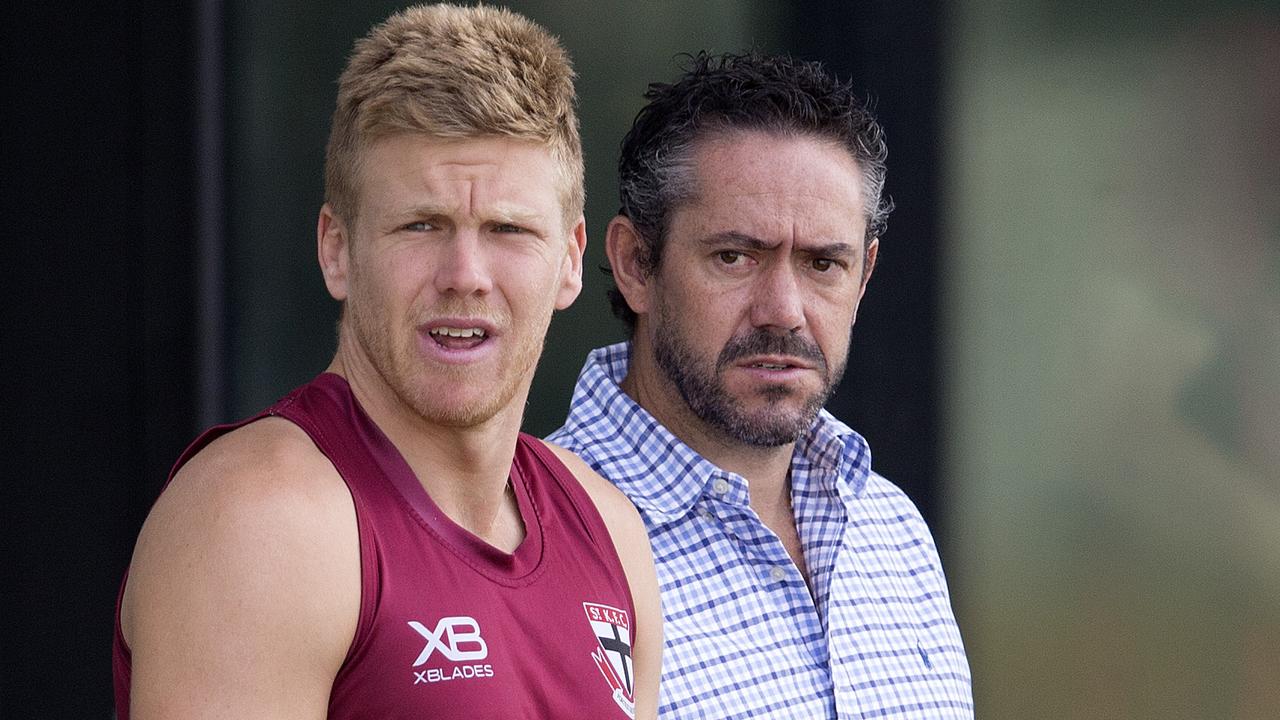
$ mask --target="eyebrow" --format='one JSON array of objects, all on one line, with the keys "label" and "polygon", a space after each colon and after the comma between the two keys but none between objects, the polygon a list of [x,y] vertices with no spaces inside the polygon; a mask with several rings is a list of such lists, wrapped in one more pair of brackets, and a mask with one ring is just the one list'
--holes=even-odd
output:
[{"label": "eyebrow", "polygon": [[769,243],[750,235],[734,231],[725,231],[711,234],[700,239],[700,244],[707,246],[721,246],[726,245],[755,250],[766,250],[776,247],[777,243]]},{"label": "eyebrow", "polygon": [[489,215],[495,220],[521,225],[535,226],[545,221],[545,216],[534,211],[516,205],[504,204],[498,204],[490,209]]},{"label": "eyebrow", "polygon": [[[724,231],[709,235],[698,241],[705,246],[728,246],[752,250],[769,250],[777,247],[779,243],[770,243],[754,236],[735,231]],[[839,258],[848,257],[856,254],[855,246],[844,242],[833,242],[812,246],[800,247],[798,251],[810,256]]]},{"label": "eyebrow", "polygon": [[842,258],[858,255],[854,245],[842,242],[835,242],[811,247],[803,249],[804,252],[812,256],[821,257]]}]

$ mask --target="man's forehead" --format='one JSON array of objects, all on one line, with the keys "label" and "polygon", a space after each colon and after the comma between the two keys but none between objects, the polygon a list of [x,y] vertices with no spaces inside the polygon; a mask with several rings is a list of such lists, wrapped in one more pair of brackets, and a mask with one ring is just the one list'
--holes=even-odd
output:
[{"label": "man's forehead", "polygon": [[731,130],[710,134],[696,142],[691,152],[684,197],[673,209],[686,205],[721,206],[739,204],[748,209],[759,202],[771,199],[784,203],[820,202],[835,208],[844,205],[857,214],[864,211],[863,175],[858,163],[848,151],[834,140],[810,134],[791,134],[753,130]]},{"label": "man's forehead", "polygon": [[866,229],[866,219],[861,207],[851,198],[798,188],[792,188],[776,191],[743,193],[726,188],[705,190],[673,208],[668,227],[692,240],[702,242],[729,242],[746,247],[759,245],[759,249],[767,249],[784,242],[800,245],[851,243],[860,245]]},{"label": "man's forehead", "polygon": [[515,189],[541,190],[558,178],[558,163],[550,151],[535,143],[495,137],[459,139],[442,139],[413,133],[382,138],[369,145],[361,156],[359,177],[363,186],[373,186],[458,181],[473,179],[495,179]]},{"label": "man's forehead", "polygon": [[[368,142],[360,156],[358,175],[360,182],[358,190],[363,205],[370,208],[377,203],[377,193],[366,192],[370,187],[395,182],[406,185],[464,181],[474,178],[497,178],[502,182],[492,187],[502,191],[490,201],[495,210],[514,219],[539,213],[532,208],[543,204],[537,200],[545,191],[554,196],[554,211],[561,219],[569,220],[570,177],[563,160],[549,142],[503,135],[486,135],[458,138],[443,138],[422,133],[400,132],[378,137]],[[394,169],[387,168],[388,161],[407,155],[411,161],[397,163]]]}]

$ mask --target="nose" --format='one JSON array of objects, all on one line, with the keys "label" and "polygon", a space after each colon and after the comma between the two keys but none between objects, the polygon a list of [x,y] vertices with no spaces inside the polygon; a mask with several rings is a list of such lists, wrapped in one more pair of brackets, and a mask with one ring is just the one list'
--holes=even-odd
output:
[{"label": "nose", "polygon": [[760,283],[755,289],[751,310],[751,319],[754,326],[781,332],[791,332],[802,328],[805,322],[805,313],[802,292],[797,279],[795,268],[788,263],[776,263],[760,275]]},{"label": "nose", "polygon": [[486,294],[492,289],[492,280],[478,233],[460,230],[442,243],[440,251],[436,256],[435,284],[436,290],[442,294],[451,294],[465,297],[474,294]]}]

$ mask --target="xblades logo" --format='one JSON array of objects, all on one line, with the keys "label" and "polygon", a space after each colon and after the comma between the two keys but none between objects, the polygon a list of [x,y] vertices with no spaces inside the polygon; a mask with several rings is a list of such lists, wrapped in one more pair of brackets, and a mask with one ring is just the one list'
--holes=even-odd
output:
[{"label": "xblades logo", "polygon": [[408,625],[428,641],[413,665],[415,667],[423,666],[437,649],[447,659],[454,662],[472,661],[486,659],[488,652],[487,645],[480,635],[478,624],[473,618],[462,616],[451,616],[440,619],[433,631],[417,621],[409,621]]},{"label": "xblades logo", "polygon": [[407,625],[428,641],[413,665],[414,669],[423,666],[437,650],[447,660],[455,664],[414,670],[414,685],[423,684],[431,685],[451,681],[494,677],[493,665],[487,664],[476,664],[468,662],[486,659],[488,652],[487,643],[481,638],[479,626],[475,619],[465,616],[449,616],[439,620],[433,630],[419,622],[410,620]]}]

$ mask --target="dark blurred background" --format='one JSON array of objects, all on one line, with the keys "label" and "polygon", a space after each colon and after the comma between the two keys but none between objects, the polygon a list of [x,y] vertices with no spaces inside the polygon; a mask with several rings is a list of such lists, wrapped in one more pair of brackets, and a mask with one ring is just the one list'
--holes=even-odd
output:
[{"label": "dark blurred background", "polygon": [[[828,407],[869,439],[876,469],[907,490],[936,531],[971,660],[980,718],[1272,718],[1280,716],[1280,118],[1280,4],[1274,2],[1062,3],[965,0],[954,3],[713,1],[681,3],[509,2],[559,35],[575,58],[587,168],[588,272],[583,296],[554,321],[527,412],[526,430],[543,435],[559,425],[586,351],[623,337],[604,300],[602,230],[616,209],[615,152],[649,82],[675,76],[682,52],[758,49],[819,59],[873,100],[890,139],[888,192],[897,204],[857,326],[846,381]],[[249,414],[324,368],[333,350],[336,313],[315,265],[314,222],[322,197],[322,156],[338,75],[353,40],[400,5],[383,2],[139,2],[20,6],[0,28],[5,83],[1,374],[8,469],[3,485],[6,563],[1,718],[110,718],[109,660],[112,605],[139,526],[173,459],[203,426]]]}]

